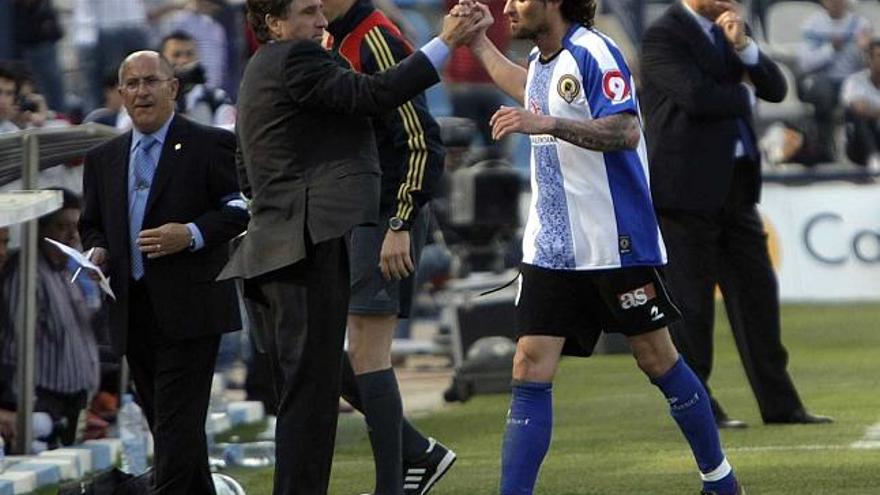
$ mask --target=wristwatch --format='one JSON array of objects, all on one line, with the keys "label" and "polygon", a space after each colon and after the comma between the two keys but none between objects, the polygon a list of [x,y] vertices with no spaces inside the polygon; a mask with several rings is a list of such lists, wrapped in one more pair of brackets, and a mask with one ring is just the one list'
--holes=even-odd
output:
[{"label": "wristwatch", "polygon": [[388,224],[389,229],[394,232],[403,231],[409,231],[409,224],[398,216],[394,216],[389,219]]}]

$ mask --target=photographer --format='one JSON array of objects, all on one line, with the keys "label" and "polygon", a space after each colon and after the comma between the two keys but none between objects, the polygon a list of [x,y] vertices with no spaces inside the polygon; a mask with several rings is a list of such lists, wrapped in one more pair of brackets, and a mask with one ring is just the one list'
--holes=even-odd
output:
[{"label": "photographer", "polygon": [[205,69],[199,61],[197,47],[195,41],[188,33],[181,31],[175,31],[163,38],[160,48],[161,55],[172,64],[177,78],[180,84],[180,90],[178,96],[177,111],[186,115],[193,120],[208,125],[225,128],[230,130],[235,126],[236,111],[226,93],[222,89],[206,86],[206,80]]}]

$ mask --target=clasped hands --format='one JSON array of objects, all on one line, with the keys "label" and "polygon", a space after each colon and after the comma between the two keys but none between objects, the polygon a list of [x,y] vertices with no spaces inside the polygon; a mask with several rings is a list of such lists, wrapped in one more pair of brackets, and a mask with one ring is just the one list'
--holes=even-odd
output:
[{"label": "clasped hands", "polygon": [[474,39],[477,34],[484,32],[494,21],[486,5],[472,0],[460,0],[444,18],[442,29],[439,36],[449,47],[454,48],[468,44]]}]

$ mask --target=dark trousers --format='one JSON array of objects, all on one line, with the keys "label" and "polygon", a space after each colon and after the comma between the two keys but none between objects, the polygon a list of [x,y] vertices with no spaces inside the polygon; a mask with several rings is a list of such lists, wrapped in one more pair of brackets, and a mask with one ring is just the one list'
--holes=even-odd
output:
[{"label": "dark trousers", "polygon": [[214,495],[215,491],[209,468],[205,424],[209,402],[214,365],[220,342],[220,335],[182,340],[171,339],[161,333],[148,293],[143,283],[132,283],[130,297],[130,320],[126,354],[138,397],[154,438],[154,480],[153,495]]},{"label": "dark trousers", "polygon": [[842,81],[832,79],[822,74],[815,74],[807,76],[799,81],[799,94],[804,101],[814,105],[814,120],[816,124],[819,147],[826,156],[828,161],[833,160],[835,155],[834,132],[834,113],[838,107],[840,91],[842,85]]},{"label": "dark trousers", "polygon": [[55,423],[55,434],[60,444],[66,446],[73,445],[76,439],[76,432],[80,414],[86,405],[88,395],[86,391],[75,393],[63,393],[51,391],[38,386],[35,395],[35,402],[33,410],[37,412],[47,412]]},{"label": "dark trousers", "polygon": [[259,315],[255,327],[263,332],[262,339],[269,356],[278,399],[276,435],[275,495],[322,495],[327,493],[335,441],[344,339],[349,298],[349,263],[345,238],[335,238],[308,247],[306,259],[247,282],[245,294],[257,307]]},{"label": "dark trousers", "polygon": [[[659,210],[658,215],[669,259],[665,272],[669,288],[684,317],[669,327],[679,352],[706,386],[711,373],[713,360],[713,332],[716,284],[720,286],[728,317],[744,369],[765,421],[789,415],[803,406],[787,371],[788,355],[781,341],[777,279],[771,263],[765,230],[755,203],[740,199],[747,196],[735,179],[730,196],[722,209],[716,212]],[[724,419],[727,415],[713,397],[713,409],[718,419]]]},{"label": "dark trousers", "polygon": [[857,116],[852,111],[846,111],[846,153],[848,158],[855,163],[861,165],[865,165],[871,155],[880,152],[880,123],[875,119],[868,119]]}]

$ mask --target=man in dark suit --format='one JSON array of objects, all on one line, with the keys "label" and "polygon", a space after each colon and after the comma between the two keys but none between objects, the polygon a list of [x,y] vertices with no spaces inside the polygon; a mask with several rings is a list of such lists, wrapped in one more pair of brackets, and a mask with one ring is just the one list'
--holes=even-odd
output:
[{"label": "man in dark suit", "polygon": [[121,64],[119,88],[135,129],[87,153],[84,174],[84,208],[79,225],[84,249],[95,248],[91,259],[105,268],[117,298],[110,311],[114,350],[127,356],[136,390],[155,440],[153,495],[212,495],[214,490],[208,465],[204,428],[214,366],[221,333],[241,328],[233,282],[214,282],[227,260],[227,241],[245,229],[248,213],[236,204],[240,196],[234,169],[234,136],[229,132],[202,126],[173,113],[178,85],[170,65],[155,52],[135,52]]},{"label": "man in dark suit", "polygon": [[369,117],[383,115],[408,101],[438,81],[438,68],[452,47],[464,43],[476,32],[478,16],[446,17],[442,34],[398,65],[375,76],[353,73],[340,55],[326,51],[319,45],[327,23],[319,0],[247,0],[248,19],[262,45],[246,67],[239,95],[238,136],[242,158],[239,167],[243,193],[250,198],[251,219],[247,233],[221,276],[246,278],[245,291],[259,309],[258,329],[272,363],[279,400],[277,412],[275,494],[324,494],[328,486],[337,418],[343,344],[349,299],[349,264],[346,236],[351,227],[378,221],[380,177],[377,149]]},{"label": "man in dark suit", "polygon": [[[807,414],[786,369],[789,356],[781,341],[777,280],[769,256],[764,228],[756,207],[761,187],[760,156],[750,118],[756,97],[776,103],[786,96],[786,83],[778,66],[760,51],[747,34],[739,4],[717,0],[683,0],[674,4],[644,33],[642,59],[643,86],[641,99],[645,115],[653,198],[670,259],[666,272],[671,290],[684,316],[670,327],[678,349],[704,383],[709,379],[712,363],[715,284],[720,286],[739,353],[765,423],[820,423],[831,419]],[[712,400],[717,423],[723,427],[746,427],[744,422],[731,420],[716,401]]]}]

